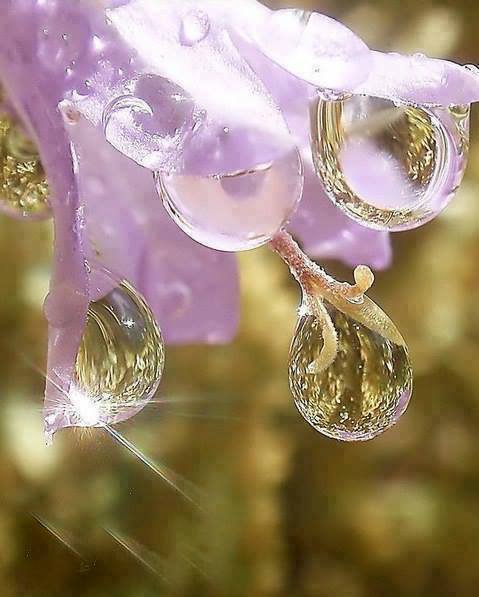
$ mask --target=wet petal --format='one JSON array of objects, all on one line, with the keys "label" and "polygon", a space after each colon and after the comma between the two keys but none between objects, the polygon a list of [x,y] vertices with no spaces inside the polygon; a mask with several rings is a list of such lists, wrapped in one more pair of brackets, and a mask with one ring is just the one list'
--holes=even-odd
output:
[{"label": "wet petal", "polygon": [[219,343],[230,341],[236,332],[239,312],[239,297],[236,261],[233,255],[218,252],[199,245],[182,232],[167,215],[157,194],[151,173],[137,166],[109,145],[96,127],[83,118],[67,128],[75,151],[81,200],[84,207],[88,258],[129,281],[145,296],[159,323],[167,343],[190,343],[194,342]]},{"label": "wet petal", "polygon": [[283,9],[284,10],[271,11],[251,26],[248,32],[251,38],[269,58],[297,77],[318,87],[328,89],[341,89],[358,85],[368,76],[371,60],[371,52],[364,42],[345,26],[330,17],[320,14],[298,9]]},{"label": "wet petal", "polygon": [[429,58],[421,54],[407,56],[391,53],[372,52],[373,58],[370,72],[368,78],[361,84],[350,90],[357,93],[421,104],[439,104],[443,105],[458,104],[468,104],[479,100],[479,71],[473,67],[462,66],[448,61]]},{"label": "wet petal", "polygon": [[[130,151],[120,147],[128,156],[144,166],[163,171],[186,171],[193,174],[202,175],[231,173],[271,161],[292,149],[293,143],[281,112],[268,91],[234,46],[226,29],[212,19],[204,37],[194,44],[183,43],[184,20],[188,18],[195,3],[155,3],[148,0],[135,0],[106,12],[112,30],[108,34],[118,48],[123,48],[125,55],[131,54],[130,62],[121,68],[121,77],[117,77],[108,72],[111,66],[114,73],[118,67],[116,55],[108,56],[111,63],[102,75],[98,72],[92,80],[90,88],[94,93],[80,95],[72,93],[71,98],[78,109],[97,125],[102,122],[105,109],[119,98],[131,97],[133,111],[137,99],[151,108],[152,117],[157,113],[160,120],[171,113],[179,95],[192,103],[191,112],[172,135],[159,128],[148,129],[148,133],[156,133],[158,141],[154,158],[150,167],[144,155],[137,155],[138,143],[133,137]],[[137,77],[147,75],[155,78],[160,86],[174,85],[178,91],[170,94],[160,92],[148,102],[143,96],[137,97]],[[228,135],[221,134],[227,128]],[[226,93],[229,101],[224,101]]]}]

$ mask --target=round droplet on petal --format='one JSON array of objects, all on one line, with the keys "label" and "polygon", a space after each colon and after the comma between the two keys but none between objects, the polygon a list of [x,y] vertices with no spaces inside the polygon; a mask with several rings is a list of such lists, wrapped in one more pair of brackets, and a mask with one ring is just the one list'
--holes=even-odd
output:
[{"label": "round droplet on petal", "polygon": [[129,82],[125,86],[129,92],[112,100],[105,110],[103,116],[103,123],[106,139],[119,151],[142,166],[152,170],[175,170],[182,153],[181,148],[185,135],[193,130],[196,122],[193,101],[179,86],[167,79],[154,75],[143,75]]},{"label": "round droplet on petal", "polygon": [[332,438],[345,441],[358,441],[372,439],[396,423],[406,409],[412,393],[412,371],[407,349],[403,339],[395,326],[379,307],[365,297],[361,303],[350,303],[344,300],[335,305],[315,299],[314,308],[307,303],[302,309],[290,350],[289,377],[291,390],[297,407],[303,416],[315,429]]},{"label": "round droplet on petal", "polygon": [[315,167],[329,198],[351,218],[368,227],[394,231],[418,227],[438,215],[450,201],[462,180],[467,162],[469,143],[469,106],[435,107],[430,108],[397,104],[387,100],[366,96],[353,96],[339,101],[326,101],[320,97],[312,107],[312,145]]},{"label": "round droplet on petal", "polygon": [[144,408],[155,393],[160,382],[164,366],[165,352],[161,331],[152,312],[143,297],[127,282],[123,281],[118,284],[105,276],[101,285],[108,290],[107,294],[89,305],[86,324],[76,360],[75,376],[70,389],[69,398],[72,424],[78,426],[99,426],[116,423],[131,417]]},{"label": "round droplet on petal", "polygon": [[60,72],[73,62],[88,52],[88,46],[92,38],[90,27],[85,18],[82,17],[74,3],[60,7],[55,7],[53,3],[49,3],[53,14],[45,14],[40,17],[46,27],[38,29],[37,38],[37,53],[44,69]]},{"label": "round droplet on petal", "polygon": [[302,164],[298,152],[294,150],[281,158],[248,171],[243,171],[230,175],[205,177],[171,174],[157,174],[156,178],[158,191],[167,210],[176,223],[191,237],[205,246],[224,251],[241,251],[255,248],[266,243],[288,222],[302,195],[303,181]]},{"label": "round droplet on petal", "polygon": [[32,142],[25,134],[20,125],[11,114],[0,111],[0,210],[14,217],[37,219],[42,219],[51,216],[49,200],[49,188],[45,173],[37,150]]},{"label": "round droplet on petal", "polygon": [[192,10],[183,17],[180,30],[180,41],[183,46],[192,46],[202,41],[208,35],[210,28],[210,22],[207,14],[200,10]]}]

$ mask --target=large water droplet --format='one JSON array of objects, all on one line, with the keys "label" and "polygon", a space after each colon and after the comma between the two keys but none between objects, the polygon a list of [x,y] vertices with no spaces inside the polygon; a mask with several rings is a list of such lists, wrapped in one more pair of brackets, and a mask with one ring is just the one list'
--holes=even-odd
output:
[{"label": "large water droplet", "polygon": [[345,301],[335,306],[328,302],[315,301],[314,308],[303,307],[290,352],[289,379],[296,406],[307,421],[316,429],[327,436],[344,441],[356,441],[372,439],[395,423],[406,410],[412,391],[412,371],[405,343],[397,329],[380,308],[367,298],[356,304]]},{"label": "large water droplet", "polygon": [[182,143],[187,133],[193,130],[197,121],[194,112],[194,102],[182,89],[170,80],[154,75],[143,75],[125,84],[129,92],[112,100],[105,110],[103,116],[103,126],[107,140],[119,151],[139,164],[152,170],[162,170],[171,171],[175,169],[182,156]]},{"label": "large water droplet", "polygon": [[203,177],[184,175],[157,175],[157,185],[159,193],[167,210],[179,226],[194,239],[206,246],[225,251],[238,251],[252,249],[268,242],[287,222],[297,206],[302,194],[303,182],[302,164],[298,152],[294,150],[281,158],[252,170],[239,172],[228,176]]},{"label": "large water droplet", "polygon": [[48,199],[49,189],[45,173],[42,166],[39,155],[34,145],[11,114],[0,110],[0,209],[10,215],[17,217],[36,219],[42,219],[51,215],[50,207]]},{"label": "large water droplet", "polygon": [[154,395],[160,382],[164,365],[164,345],[161,333],[153,314],[143,298],[139,294],[128,282],[123,281],[111,289],[103,298],[91,303],[88,310],[87,321],[76,360],[75,377],[70,390],[69,397],[73,410],[72,424],[79,426],[99,426],[116,423],[132,416],[142,409]]},{"label": "large water droplet", "polygon": [[429,108],[395,104],[386,100],[365,96],[352,96],[342,101],[325,101],[319,98],[312,107],[312,144],[315,166],[330,199],[350,217],[369,227],[394,231],[414,228],[427,222],[443,210],[452,198],[462,179],[466,165],[469,145],[469,106],[435,107]]}]

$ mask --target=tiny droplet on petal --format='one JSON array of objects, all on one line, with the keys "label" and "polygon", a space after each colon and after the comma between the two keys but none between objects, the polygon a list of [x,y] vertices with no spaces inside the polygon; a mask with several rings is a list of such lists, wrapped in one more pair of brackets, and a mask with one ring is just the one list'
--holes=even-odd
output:
[{"label": "tiny droplet on petal", "polygon": [[193,46],[205,39],[209,32],[210,28],[210,22],[207,14],[200,10],[192,10],[183,17],[180,29],[180,41],[183,46]]}]

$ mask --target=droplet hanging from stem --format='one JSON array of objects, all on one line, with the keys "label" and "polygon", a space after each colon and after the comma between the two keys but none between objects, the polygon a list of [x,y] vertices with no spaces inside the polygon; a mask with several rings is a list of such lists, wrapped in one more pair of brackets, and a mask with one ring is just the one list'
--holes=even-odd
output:
[{"label": "droplet hanging from stem", "polygon": [[316,429],[327,436],[344,441],[356,441],[372,439],[396,423],[406,409],[412,393],[412,370],[405,342],[395,325],[373,301],[364,295],[373,283],[373,274],[367,266],[356,267],[354,285],[337,282],[306,257],[292,238],[285,232],[280,232],[270,245],[286,262],[302,288],[303,298],[295,333],[290,349],[289,382],[296,406],[306,420]]}]

